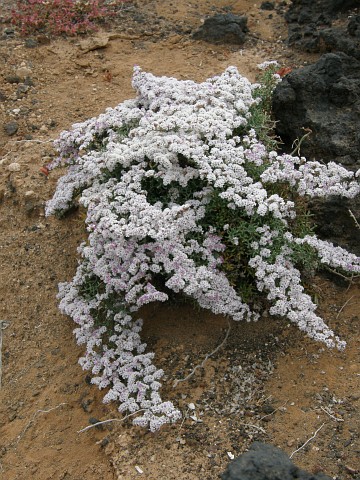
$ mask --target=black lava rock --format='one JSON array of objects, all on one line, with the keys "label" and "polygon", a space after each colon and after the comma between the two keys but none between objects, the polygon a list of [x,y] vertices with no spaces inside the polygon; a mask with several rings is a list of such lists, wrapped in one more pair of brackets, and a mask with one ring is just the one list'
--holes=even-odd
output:
[{"label": "black lava rock", "polygon": [[3,33],[4,33],[5,36],[9,37],[13,37],[15,34],[15,29],[10,27],[9,28],[5,28]]},{"label": "black lava rock", "polygon": [[7,135],[11,136],[17,133],[18,129],[18,125],[17,122],[13,121],[4,125],[4,129],[7,134]]},{"label": "black lava rock", "polygon": [[21,98],[26,94],[30,87],[24,83],[22,83],[18,85],[16,94],[17,96],[17,98]]},{"label": "black lava rock", "polygon": [[213,43],[222,43],[243,44],[245,40],[248,31],[247,24],[247,16],[239,16],[229,13],[227,14],[217,14],[206,19],[203,25],[193,34],[193,38],[200,39]]},{"label": "black lava rock", "polygon": [[[273,109],[277,125],[277,132],[283,140],[289,151],[293,150],[292,143],[297,138],[301,138],[305,133],[303,128],[310,128],[312,132],[301,145],[301,154],[311,160],[335,161],[342,164],[345,168],[355,171],[360,167],[360,160],[359,156],[360,146],[360,61],[343,53],[333,54],[324,54],[315,64],[293,71],[276,87],[273,98]],[[359,222],[360,216],[360,198],[348,199],[338,198],[314,199],[310,208],[317,226],[316,233],[322,238],[339,244],[356,254],[360,255],[360,230],[355,228],[355,224],[349,213],[349,208]]]},{"label": "black lava rock", "polygon": [[274,10],[275,6],[273,2],[267,1],[263,2],[260,6],[260,9],[265,10]]},{"label": "black lava rock", "polygon": [[349,26],[345,26],[332,27],[332,21],[342,15],[345,22],[346,19],[346,12],[350,9],[359,5],[359,0],[320,0],[316,1],[310,0],[293,0],[289,8],[284,17],[288,23],[288,43],[302,50],[309,52],[334,52],[341,51],[360,60],[360,42],[356,40],[360,37],[357,33],[358,29],[356,17],[350,17]]},{"label": "black lava rock", "polygon": [[250,450],[242,455],[228,465],[227,470],[220,476],[224,480],[315,480],[331,480],[331,478],[323,474],[311,474],[295,466],[284,452],[274,446],[255,441],[251,446]]},{"label": "black lava rock", "polygon": [[357,0],[325,0],[324,3],[324,8],[328,9],[328,10],[333,12],[346,11],[350,9],[355,8],[359,6],[359,1]]},{"label": "black lava rock", "polygon": [[28,48],[36,48],[38,46],[38,42],[35,40],[31,38],[27,38],[25,41],[25,47]]},{"label": "black lava rock", "polygon": [[303,143],[301,147],[301,153],[307,157],[326,161],[336,161],[350,167],[355,170],[360,167],[359,153],[360,149],[360,62],[344,53],[330,53],[322,56],[315,64],[295,70],[288,74],[276,88],[273,97],[273,110],[277,125],[277,133],[289,147],[295,139],[300,138],[304,135],[304,128],[310,128],[312,133]]},{"label": "black lava rock", "polygon": [[347,29],[349,34],[349,35],[360,38],[360,15],[358,15],[350,18]]},{"label": "black lava rock", "polygon": [[[349,212],[349,209],[359,223],[360,221],[360,198],[348,199],[336,196],[326,199],[315,198],[311,200],[309,204],[310,210],[313,216],[313,220],[316,226],[315,232],[321,238],[330,241],[336,245],[339,245],[360,257],[360,230],[355,227],[355,223]],[[336,275],[333,275],[339,280],[341,278]]]},{"label": "black lava rock", "polygon": [[9,75],[5,77],[6,82],[13,84],[17,84],[21,82],[21,80],[19,76],[15,75]]}]

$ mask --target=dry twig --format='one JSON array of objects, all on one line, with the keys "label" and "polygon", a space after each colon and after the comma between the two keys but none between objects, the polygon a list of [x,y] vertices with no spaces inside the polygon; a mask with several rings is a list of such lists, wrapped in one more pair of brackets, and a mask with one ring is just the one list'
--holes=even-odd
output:
[{"label": "dry twig", "polygon": [[286,401],[282,406],[278,407],[277,408],[273,410],[274,411],[270,413],[265,415],[260,418],[260,421],[267,417],[271,416],[272,415],[277,411],[282,408],[286,406],[289,401],[290,400],[286,400]]},{"label": "dry twig", "polygon": [[320,408],[326,413],[329,417],[338,422],[342,422],[345,421],[341,418],[338,418],[333,415],[328,409],[321,406]]},{"label": "dry twig", "polygon": [[296,146],[295,147],[294,149],[290,154],[292,157],[296,152],[299,157],[301,156],[300,151],[300,149],[301,145],[306,138],[313,133],[311,129],[309,128],[303,128],[301,129],[308,133],[305,133],[300,139],[296,139],[293,143],[292,147]]},{"label": "dry twig", "polygon": [[291,459],[295,453],[296,453],[305,447],[310,441],[314,439],[319,431],[324,427],[325,423],[323,423],[315,432],[313,436],[309,438],[306,442],[297,449],[291,453],[292,454],[288,457]]},{"label": "dry twig", "polygon": [[38,414],[41,413],[48,413],[52,411],[61,407],[62,406],[67,405],[67,403],[60,403],[60,404],[47,410],[44,410],[40,409],[36,411],[31,419],[18,436],[16,440],[16,444],[20,443],[19,442],[26,432],[30,427]]},{"label": "dry twig", "polygon": [[346,276],[341,273],[336,271],[336,270],[331,269],[330,267],[326,267],[327,270],[336,275],[342,278],[347,281],[351,284],[353,280],[360,277],[360,275],[351,275],[351,277]]},{"label": "dry twig", "polygon": [[90,429],[98,426],[104,424],[112,422],[122,422],[134,415],[138,414],[140,412],[145,411],[145,409],[140,409],[120,419],[119,418],[115,418],[102,421],[92,424],[76,432],[78,433],[78,434],[86,431]]},{"label": "dry twig", "polygon": [[356,228],[360,229],[360,225],[352,211],[349,208],[348,211],[351,217],[354,221]]},{"label": "dry twig", "polygon": [[41,144],[52,143],[56,140],[54,139],[45,140],[35,139],[25,139],[21,140],[13,140],[8,143],[37,143]]},{"label": "dry twig", "polygon": [[258,430],[265,434],[266,433],[265,429],[260,426],[254,424],[244,423],[239,423],[239,425],[241,425],[253,428]]},{"label": "dry twig", "polygon": [[187,381],[187,380],[193,376],[197,369],[202,368],[203,368],[207,360],[217,352],[225,343],[226,342],[229,335],[231,329],[231,325],[229,321],[228,328],[228,329],[225,336],[223,340],[211,353],[207,354],[203,361],[202,360],[201,364],[195,366],[193,370],[185,377],[181,379],[176,379],[173,384],[173,389],[174,387],[175,389],[178,384],[178,383]]},{"label": "dry twig", "polygon": [[343,310],[347,305],[350,301],[351,299],[352,301],[353,296],[351,296],[343,305],[340,309],[336,317],[336,321],[338,319],[340,315]]}]

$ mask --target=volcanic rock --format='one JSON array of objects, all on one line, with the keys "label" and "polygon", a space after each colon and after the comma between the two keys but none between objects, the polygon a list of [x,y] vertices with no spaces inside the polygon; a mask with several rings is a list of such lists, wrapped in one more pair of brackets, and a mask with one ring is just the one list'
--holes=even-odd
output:
[{"label": "volcanic rock", "polygon": [[17,122],[13,121],[4,125],[4,129],[7,134],[7,135],[11,136],[15,134],[18,130],[18,126]]},{"label": "volcanic rock", "polygon": [[[345,13],[352,8],[358,6],[358,0],[319,0],[315,2],[312,0],[293,0],[288,10],[284,16],[289,25],[288,30],[288,43],[308,52],[333,52],[340,51],[360,59],[360,43],[358,39],[360,35],[356,34],[358,27],[356,16],[352,17],[348,20]],[[332,27],[332,21],[341,18],[340,26]]]},{"label": "volcanic rock", "polygon": [[271,445],[258,442],[254,442],[251,446],[249,451],[245,453],[229,464],[226,471],[220,476],[224,480],[302,480],[331,480],[331,478],[321,473],[315,474],[310,474],[294,465],[286,454],[278,448]]},{"label": "volcanic rock", "polygon": [[360,123],[360,62],[343,53],[330,53],[322,56],[315,64],[294,70],[284,78],[282,82],[276,87],[273,98],[273,110],[277,125],[277,134],[290,146],[294,140],[304,135],[304,128],[312,131],[311,135],[306,138],[301,147],[301,153],[307,157],[326,161],[335,161],[351,167],[354,170],[360,167],[359,153],[360,149],[360,132],[358,127]]},{"label": "volcanic rock", "polygon": [[193,34],[193,38],[197,39],[201,39],[211,43],[222,43],[243,44],[245,40],[248,31],[247,24],[247,16],[239,16],[229,13],[227,14],[217,14],[206,19],[203,25]]}]

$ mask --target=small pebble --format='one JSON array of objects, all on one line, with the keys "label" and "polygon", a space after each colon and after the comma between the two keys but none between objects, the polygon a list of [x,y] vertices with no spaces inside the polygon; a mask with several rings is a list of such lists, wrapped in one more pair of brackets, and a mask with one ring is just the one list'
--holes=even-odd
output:
[{"label": "small pebble", "polygon": [[35,192],[32,190],[28,190],[30,191],[26,191],[24,195],[26,196],[24,197],[31,198],[35,196]]},{"label": "small pebble", "polygon": [[266,414],[271,414],[275,411],[274,407],[269,404],[265,404],[262,408],[262,411]]},{"label": "small pebble", "polygon": [[25,80],[25,78],[31,76],[32,72],[33,71],[29,68],[25,66],[20,66],[16,71],[16,76],[23,80]]},{"label": "small pebble", "polygon": [[9,164],[7,168],[9,170],[7,171],[15,172],[20,171],[21,168],[19,163],[13,162],[14,163]]},{"label": "small pebble", "polygon": [[103,447],[107,446],[109,443],[109,439],[106,437],[101,441],[100,446]]},{"label": "small pebble", "polygon": [[95,427],[96,429],[100,430],[104,430],[104,428],[103,424],[101,424],[97,425],[95,424],[100,423],[100,419],[99,421],[98,419],[94,417],[90,417],[89,420],[89,424],[94,425],[96,425]]},{"label": "small pebble", "polygon": [[15,75],[9,75],[5,77],[6,82],[13,84],[15,83],[17,84],[21,82],[21,78],[19,76]]},{"label": "small pebble", "polygon": [[14,121],[13,121],[4,125],[4,129],[6,133],[10,136],[11,136],[17,133],[18,129],[18,123]]},{"label": "small pebble", "polygon": [[25,94],[29,90],[29,86],[24,84],[19,84],[16,92],[18,97],[20,97]]},{"label": "small pebble", "polygon": [[36,48],[38,46],[38,42],[35,40],[31,38],[29,38],[25,40],[25,47],[28,48]]}]

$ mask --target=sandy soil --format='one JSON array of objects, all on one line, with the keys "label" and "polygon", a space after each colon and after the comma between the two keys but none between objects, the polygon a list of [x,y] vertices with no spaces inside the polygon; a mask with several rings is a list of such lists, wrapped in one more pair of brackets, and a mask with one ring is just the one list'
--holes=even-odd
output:
[{"label": "sandy soil", "polygon": [[[340,284],[324,277],[315,278],[311,288],[320,300],[320,311],[332,328],[349,343],[344,353],[325,350],[282,320],[264,318],[256,324],[233,324],[225,342],[229,326],[227,320],[179,303],[148,308],[145,312],[144,338],[156,354],[158,364],[168,373],[162,396],[175,400],[183,410],[185,421],[152,434],[121,421],[115,405],[103,405],[101,392],[89,384],[89,379],[77,363],[82,350],[74,343],[72,321],[59,313],[56,298],[58,282],[72,279],[77,262],[76,248],[85,235],[82,212],[76,212],[62,220],[44,217],[44,202],[52,196],[60,170],[47,176],[39,170],[54,156],[52,141],[63,130],[133,96],[131,77],[134,63],[153,73],[201,81],[233,64],[252,81],[257,75],[257,63],[276,58],[283,66],[298,66],[317,59],[288,49],[284,43],[286,27],[280,8],[272,12],[261,10],[253,0],[223,1],[146,0],[127,6],[110,32],[101,32],[109,39],[106,47],[86,52],[81,39],[50,40],[39,36],[37,48],[26,48],[24,39],[3,35],[0,40],[0,124],[17,122],[18,131],[11,137],[0,127],[0,319],[2,328],[2,383],[0,393],[0,476],[6,480],[45,479],[87,480],[104,479],[217,479],[232,457],[240,454],[256,439],[272,442],[291,454],[296,463],[312,472],[322,471],[335,478],[347,480],[359,478],[359,403],[360,399],[359,338],[359,284]],[[244,46],[221,46],[193,40],[189,34],[210,14],[227,11],[230,6],[234,14],[248,14],[250,34]],[[25,92],[19,92],[19,84],[9,81],[25,67],[33,83]],[[218,351],[186,381],[173,388],[174,379],[183,379],[220,345]],[[105,419],[117,420],[79,433],[84,427]]]}]

